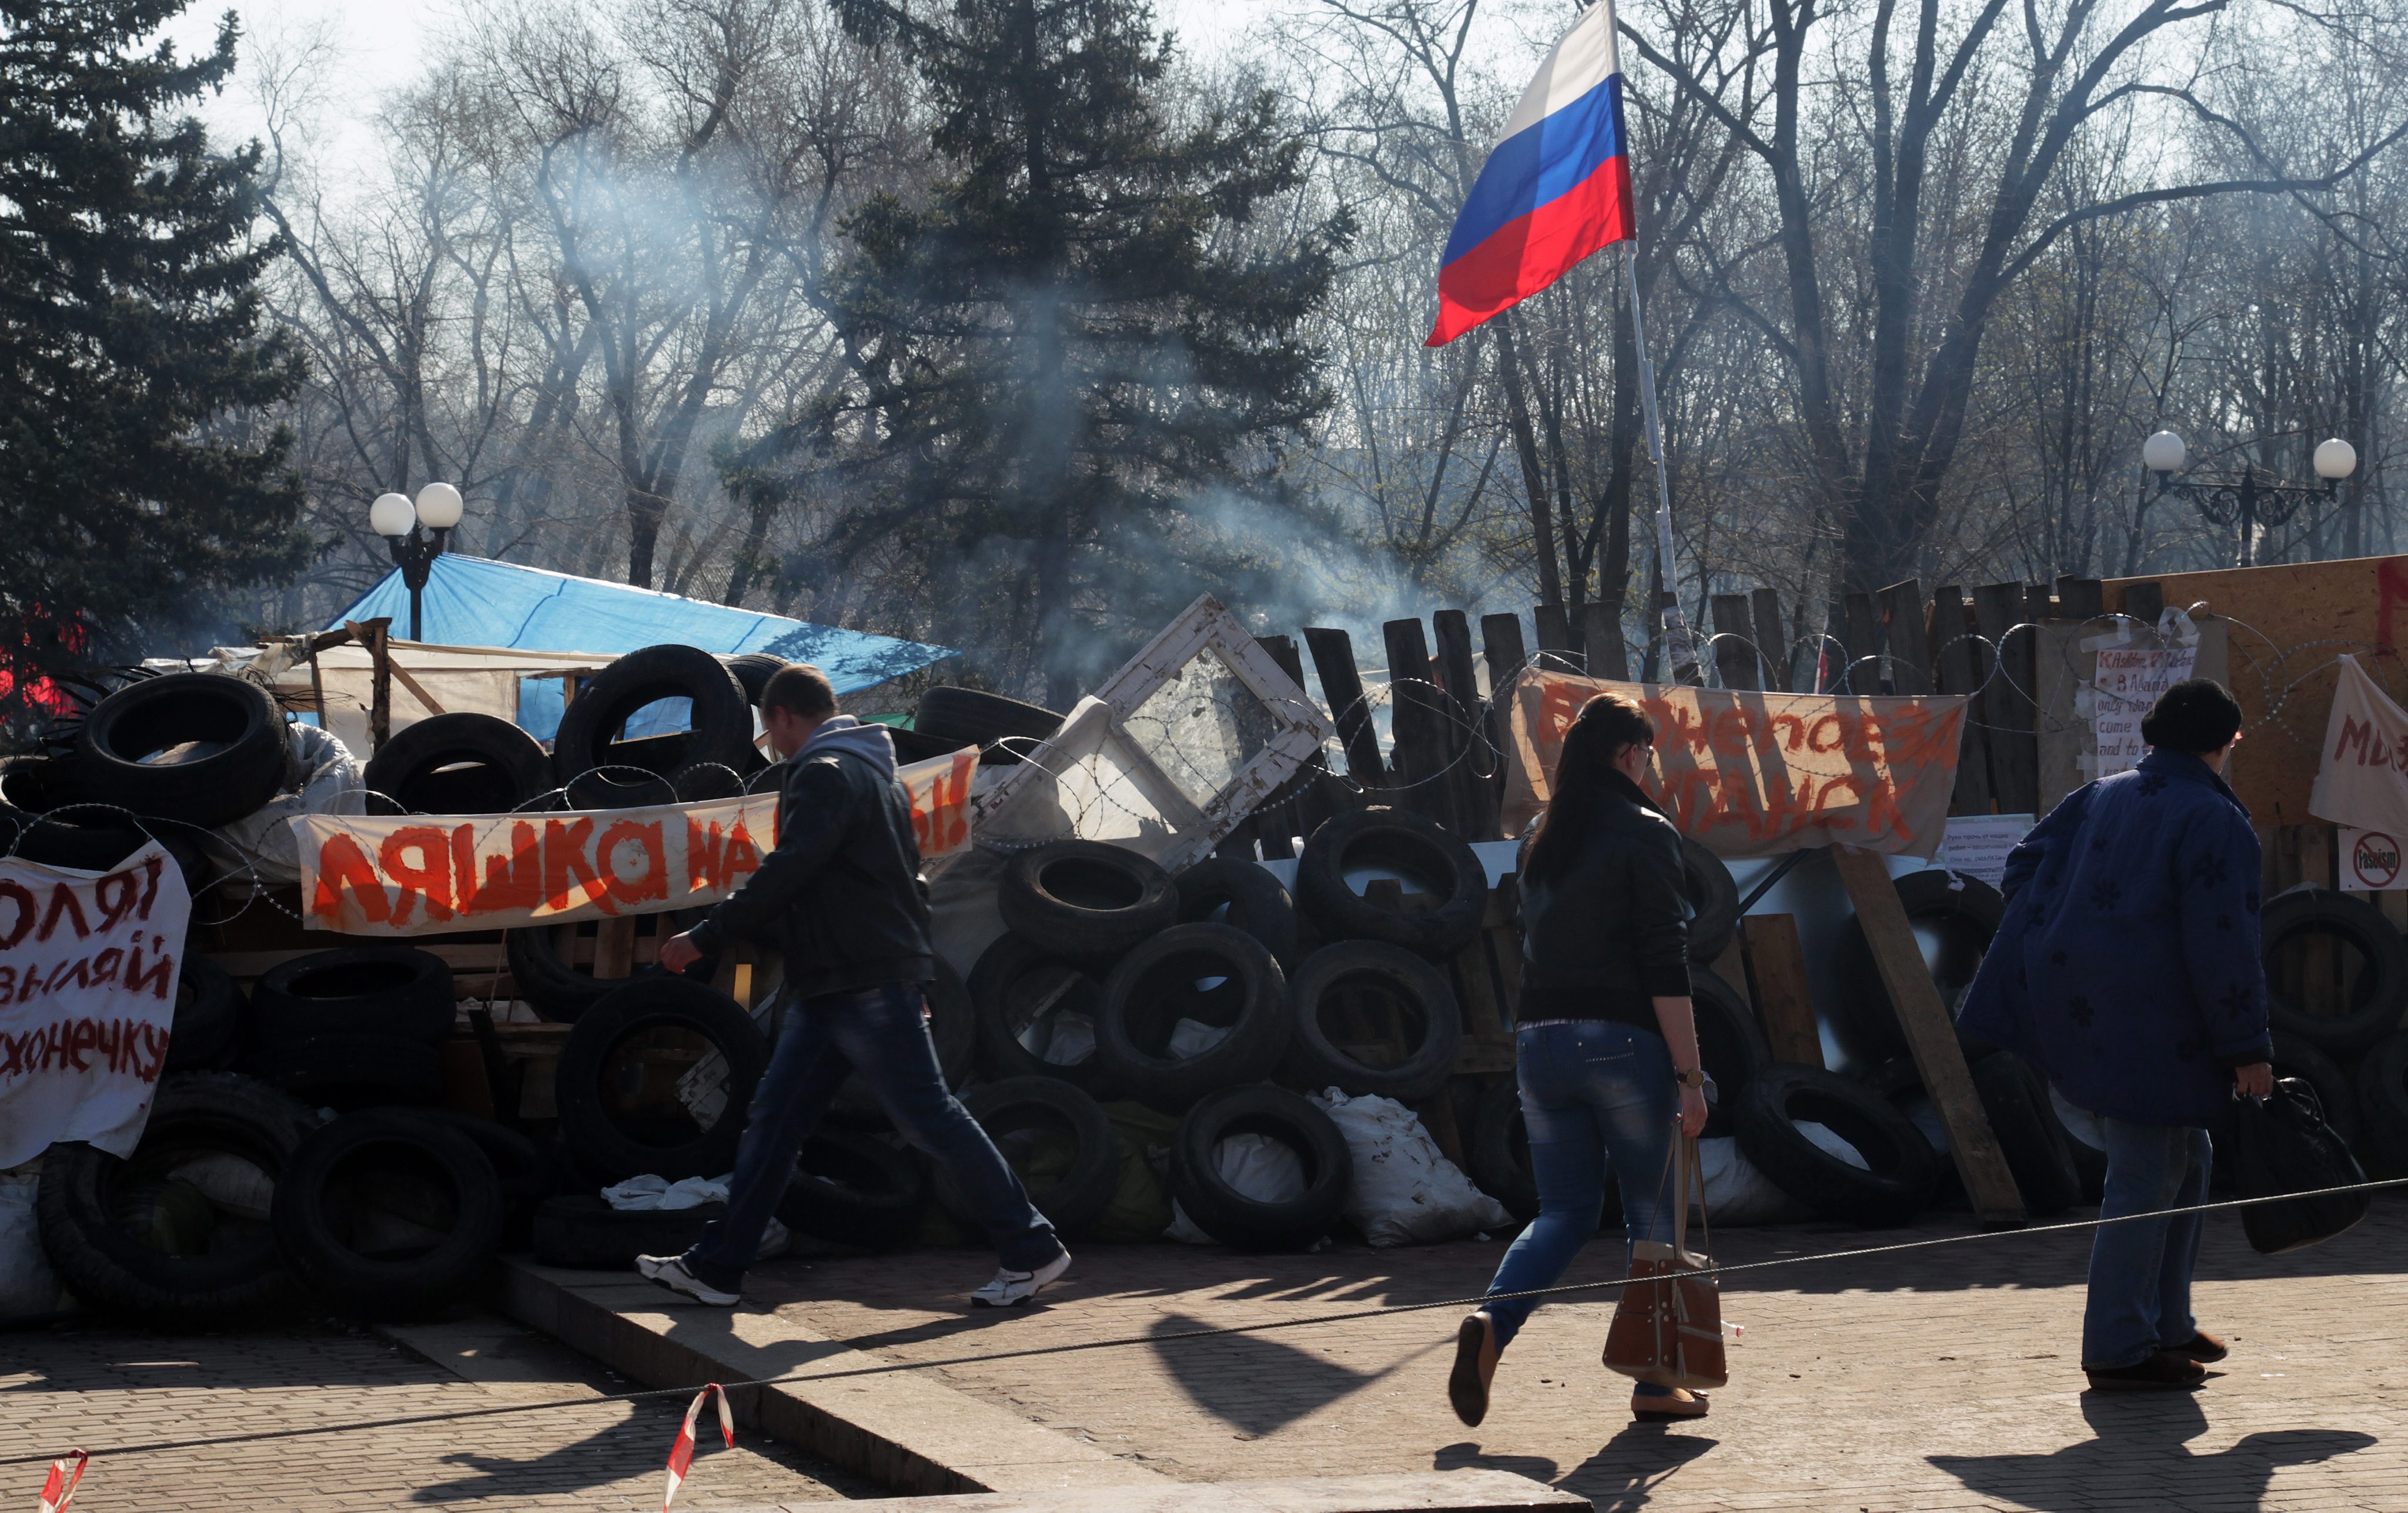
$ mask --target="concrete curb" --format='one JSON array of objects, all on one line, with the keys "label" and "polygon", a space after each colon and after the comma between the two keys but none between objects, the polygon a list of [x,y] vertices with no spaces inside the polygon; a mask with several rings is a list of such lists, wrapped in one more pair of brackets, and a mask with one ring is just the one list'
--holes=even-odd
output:
[{"label": "concrete curb", "polygon": [[[1061,1491],[1033,1495],[986,1494],[851,1502],[845,1507],[864,1513],[1522,1513],[1526,1510],[1591,1510],[1591,1500],[1512,1473],[1490,1469],[1464,1469],[1448,1472],[1221,1483],[1181,1483],[1168,1486]],[[738,1510],[734,1513],[824,1513],[825,1503]]]},{"label": "concrete curb", "polygon": [[[1146,1466],[938,1384],[928,1373],[898,1373],[824,1382],[801,1379],[731,1391],[728,1397],[739,1421],[901,1493],[1048,1493],[1042,1500],[1011,1500],[1001,1506],[1151,1507],[1140,1499],[1182,1486]],[[687,1302],[625,1273],[572,1272],[513,1257],[504,1261],[505,1304],[510,1315],[649,1386],[665,1388],[853,1370],[886,1362],[836,1342],[793,1319],[757,1311],[716,1309]],[[1116,1489],[1115,1498],[1093,1505],[1064,1502],[1066,1490]]]}]

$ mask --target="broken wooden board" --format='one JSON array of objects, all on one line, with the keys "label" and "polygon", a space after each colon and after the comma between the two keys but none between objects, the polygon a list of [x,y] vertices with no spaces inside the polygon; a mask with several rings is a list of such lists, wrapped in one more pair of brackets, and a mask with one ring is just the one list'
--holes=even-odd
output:
[{"label": "broken wooden board", "polygon": [[1745,955],[1745,976],[1774,1061],[1825,1067],[1820,1032],[1812,1001],[1808,970],[1794,915],[1780,914],[1748,915],[1741,921]]},{"label": "broken wooden board", "polygon": [[1828,851],[1855,906],[1857,918],[1908,1042],[1925,1088],[1946,1127],[1950,1150],[1979,1219],[1986,1227],[2014,1227],[2028,1222],[2027,1210],[1980,1101],[1948,1013],[1881,855],[1849,846],[1834,844]]}]

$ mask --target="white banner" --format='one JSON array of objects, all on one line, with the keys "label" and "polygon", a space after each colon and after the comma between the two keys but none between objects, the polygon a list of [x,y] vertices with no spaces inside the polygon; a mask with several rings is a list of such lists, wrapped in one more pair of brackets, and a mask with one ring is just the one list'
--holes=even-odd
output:
[{"label": "white banner", "polygon": [[2340,670],[2322,746],[2320,766],[2310,794],[2309,812],[2321,818],[2393,837],[2408,837],[2408,715],[2359,665],[2354,656],[2339,656]]},{"label": "white banner", "polygon": [[151,842],[107,874],[0,857],[0,1169],[29,1161],[56,1141],[86,1141],[116,1156],[129,1156],[140,1137],[167,1050],[191,904],[183,876],[163,848]]},{"label": "white banner", "polygon": [[2157,650],[2110,648],[2099,650],[2094,687],[2093,719],[2096,765],[2091,776],[2102,778],[2134,769],[2146,751],[2139,728],[2149,709],[2170,685],[2192,677],[2198,657],[2197,645]]}]

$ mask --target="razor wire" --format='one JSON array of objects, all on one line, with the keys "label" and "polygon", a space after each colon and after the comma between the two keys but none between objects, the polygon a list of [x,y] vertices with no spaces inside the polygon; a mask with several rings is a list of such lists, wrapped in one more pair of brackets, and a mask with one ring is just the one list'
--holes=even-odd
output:
[{"label": "razor wire", "polygon": [[[1333,1325],[1350,1325],[1385,1318],[1526,1299],[1541,1300],[1624,1289],[1635,1280],[1660,1283],[1719,1278],[1796,1266],[2010,1241],[2122,1224],[2383,1190],[2408,1186],[2408,1176],[2001,1230],[1988,1230],[1727,1264],[1716,1263],[1635,1279],[1629,1276],[1339,1311],[1249,1323],[1124,1335],[911,1361],[878,1361],[875,1364],[822,1372],[805,1369],[720,1384],[725,1390],[824,1383],[1141,1347],[1157,1347]],[[361,1419],[124,1445],[89,1452],[94,1459],[296,1439],[688,1396],[695,1391],[691,1385],[370,1419]],[[45,1463],[56,1458],[53,1451],[0,1458],[0,1466]]]}]

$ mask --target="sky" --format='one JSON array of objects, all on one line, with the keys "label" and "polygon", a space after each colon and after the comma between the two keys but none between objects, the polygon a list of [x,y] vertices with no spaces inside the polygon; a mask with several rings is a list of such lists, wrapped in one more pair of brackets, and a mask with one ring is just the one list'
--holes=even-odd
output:
[{"label": "sky", "polygon": [[[415,76],[422,57],[437,37],[458,24],[457,0],[195,0],[165,32],[187,53],[210,47],[220,17],[230,8],[239,16],[246,40],[238,46],[238,74],[260,57],[261,44],[286,32],[329,23],[347,56],[349,90],[335,129],[341,149],[363,146],[366,123],[385,95]],[[1156,0],[1158,14],[1177,29],[1185,44],[1199,50],[1215,49],[1240,36],[1254,22],[1273,12],[1281,0]],[[217,98],[197,110],[215,134],[238,140],[262,134],[265,120],[240,76]]]}]

